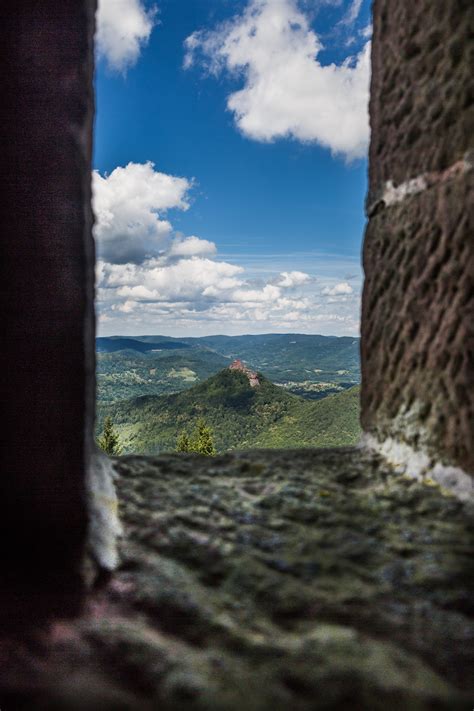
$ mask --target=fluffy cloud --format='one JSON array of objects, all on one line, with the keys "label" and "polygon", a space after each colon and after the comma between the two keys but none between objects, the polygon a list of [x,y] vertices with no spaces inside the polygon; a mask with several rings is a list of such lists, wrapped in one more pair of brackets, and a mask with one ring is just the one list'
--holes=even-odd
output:
[{"label": "fluffy cloud", "polygon": [[[94,200],[97,221],[95,231],[99,257],[96,270],[97,300],[100,327],[109,333],[166,332],[179,332],[187,328],[199,334],[201,328],[213,331],[293,330],[357,333],[357,300],[349,284],[323,275],[317,280],[308,273],[299,270],[285,271],[277,263],[266,274],[251,268],[248,275],[244,267],[218,258],[216,245],[208,240],[175,232],[170,221],[163,216],[170,209],[187,210],[192,181],[158,172],[152,163],[138,164],[131,163],[125,167],[118,167],[109,175],[93,174]],[[331,313],[325,307],[331,303]]]},{"label": "fluffy cloud", "polygon": [[279,286],[285,288],[292,288],[306,283],[311,279],[310,275],[300,271],[293,271],[289,272],[282,272],[280,275],[280,279],[278,283]]},{"label": "fluffy cloud", "polygon": [[[181,258],[177,261],[169,263],[161,259],[151,259],[139,265],[121,265],[98,262],[97,277],[100,289],[113,289],[113,296],[138,301],[170,303],[185,302],[192,302],[201,309],[208,307],[216,302],[251,307],[261,304],[269,304],[273,309],[304,308],[308,303],[295,296],[282,296],[282,287],[268,282],[258,289],[245,280],[243,267],[223,261],[195,256]],[[278,281],[281,285],[287,278],[288,273],[282,273]]]},{"label": "fluffy cloud", "polygon": [[275,304],[281,296],[281,290],[277,287],[271,284],[267,284],[261,289],[253,289],[249,288],[241,289],[236,289],[231,296],[233,301],[239,303],[243,303],[248,305],[252,305],[262,303],[271,303]]},{"label": "fluffy cloud", "polygon": [[146,11],[142,0],[99,0],[97,15],[96,19],[97,23],[96,39],[99,56],[105,57],[109,67],[116,71],[123,72],[137,62],[142,48],[147,44],[154,26],[157,11],[155,7]]},{"label": "fluffy cloud", "polygon": [[[172,176],[156,171],[152,162],[142,164],[130,163],[125,167],[118,167],[109,175],[102,176],[95,170],[93,174],[93,204],[96,217],[95,234],[98,244],[98,255],[109,262],[123,263],[132,262],[140,262],[149,257],[158,255],[165,247],[172,230],[170,222],[162,217],[167,210],[174,208],[185,210],[189,207],[187,195],[193,183],[185,178]],[[196,248],[197,244],[193,242],[187,245]],[[186,248],[186,243],[182,243],[182,248]]]},{"label": "fluffy cloud", "polygon": [[242,267],[225,262],[217,261],[206,258],[192,257],[183,259],[175,263],[162,265],[153,260],[136,267],[133,276],[128,279],[128,283],[119,287],[117,291],[118,296],[140,299],[166,302],[191,301],[197,302],[213,295],[209,292],[205,293],[211,286],[219,292],[237,287],[241,284],[241,280],[236,277],[244,271]]},{"label": "fluffy cloud", "polygon": [[219,332],[298,329],[308,332],[345,333],[357,333],[358,325],[357,311],[358,298],[340,287],[326,287],[323,291],[345,296],[333,299],[329,311],[325,306],[325,300],[319,301],[314,280],[305,274],[306,278],[288,279],[289,272],[281,272],[278,277],[260,278],[261,285],[257,287],[254,280],[249,279],[243,267],[213,258],[193,256],[169,261],[161,258],[147,260],[141,264],[110,264],[102,262],[98,264],[98,304],[101,315],[105,315],[109,331],[135,333],[142,328],[148,331],[164,332],[179,332],[187,328],[199,334],[201,328]]},{"label": "fluffy cloud", "polygon": [[[311,29],[307,16],[299,9],[297,0],[250,0],[244,12],[212,31],[197,31],[186,39],[184,68],[189,68],[199,59],[203,60],[211,72],[216,74],[224,70],[244,77],[244,87],[228,96],[227,107],[233,113],[237,126],[244,135],[259,141],[269,141],[288,136],[304,142],[315,142],[351,160],[365,155],[369,137],[368,108],[370,60],[370,41],[366,43],[358,55],[346,58],[342,64],[322,65],[317,58],[323,47],[316,33]],[[361,4],[356,0],[352,4],[347,17],[357,16]]]},{"label": "fluffy cloud", "polygon": [[175,240],[170,247],[168,253],[169,257],[187,257],[208,255],[212,255],[216,254],[216,245],[212,242],[193,236]]},{"label": "fluffy cloud", "polygon": [[341,282],[331,287],[326,287],[322,290],[322,294],[333,297],[338,296],[344,296],[349,295],[353,293],[353,289],[351,285],[347,282]]}]

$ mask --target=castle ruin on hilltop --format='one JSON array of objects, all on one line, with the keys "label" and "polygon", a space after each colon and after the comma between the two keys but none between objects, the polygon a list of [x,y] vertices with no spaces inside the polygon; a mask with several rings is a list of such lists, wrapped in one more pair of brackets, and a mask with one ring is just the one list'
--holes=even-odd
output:
[{"label": "castle ruin on hilltop", "polygon": [[229,370],[235,371],[239,371],[243,373],[248,377],[249,383],[251,387],[258,387],[260,384],[257,373],[251,370],[239,359],[235,359],[229,366]]}]

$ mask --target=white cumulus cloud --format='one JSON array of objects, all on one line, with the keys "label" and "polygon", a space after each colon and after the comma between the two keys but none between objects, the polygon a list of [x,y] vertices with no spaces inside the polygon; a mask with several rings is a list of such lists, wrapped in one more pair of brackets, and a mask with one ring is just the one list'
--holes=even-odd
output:
[{"label": "white cumulus cloud", "polygon": [[341,282],[332,287],[326,287],[322,290],[322,294],[329,296],[342,296],[349,295],[353,293],[353,289],[351,285],[347,282]]},{"label": "white cumulus cloud", "polygon": [[105,57],[109,67],[116,71],[123,72],[137,62],[142,49],[148,42],[155,23],[157,11],[155,7],[147,10],[141,0],[99,0],[96,20],[97,24],[96,39],[99,56]]},{"label": "white cumulus cloud", "polygon": [[[253,266],[244,267],[218,257],[216,243],[193,235],[187,236],[174,230],[165,213],[172,209],[187,210],[192,180],[159,173],[151,162],[118,167],[108,175],[93,174],[94,204],[97,220],[95,231],[99,256],[96,269],[97,303],[100,328],[113,333],[202,331],[247,332],[264,329],[271,331],[287,330],[357,332],[357,298],[348,296],[354,291],[348,281],[339,281],[347,270],[345,262],[329,267],[329,273],[324,275],[324,265],[316,256],[311,272],[319,271],[318,277],[301,270],[285,270],[288,254],[265,271]],[[311,266],[306,257],[302,265]]]},{"label": "white cumulus cloud", "polygon": [[293,271],[289,272],[282,272],[280,275],[280,279],[277,285],[284,288],[292,288],[307,283],[311,279],[310,275],[300,271]]},{"label": "white cumulus cloud", "polygon": [[117,167],[108,175],[102,175],[97,171],[93,171],[93,205],[96,217],[95,234],[98,245],[98,254],[107,261],[120,263],[140,262],[149,257],[158,255],[165,247],[172,230],[170,222],[162,217],[167,210],[174,208],[185,210],[189,207],[187,195],[193,183],[185,178],[172,176],[156,171],[152,162],[142,164],[130,163],[124,167]]},{"label": "white cumulus cloud", "polygon": [[276,304],[281,294],[281,290],[276,286],[271,284],[267,284],[261,289],[254,289],[248,288],[240,289],[236,289],[231,296],[233,302],[248,304],[266,303],[265,302]]},{"label": "white cumulus cloud", "polygon": [[[185,69],[202,59],[213,74],[223,71],[243,77],[244,87],[228,96],[227,107],[234,115],[235,122],[242,133],[250,138],[261,141],[270,141],[289,136],[303,142],[315,142],[349,159],[361,157],[366,153],[369,135],[368,108],[370,60],[370,41],[366,42],[362,50],[355,56],[348,57],[340,64],[321,65],[318,56],[323,47],[317,35],[311,28],[307,15],[300,9],[297,0],[251,0],[242,14],[210,31],[197,31],[186,39]],[[359,12],[358,1],[351,5],[351,16]]]},{"label": "white cumulus cloud", "polygon": [[217,250],[216,246],[213,242],[199,238],[195,236],[190,236],[180,239],[175,239],[171,245],[168,253],[169,257],[187,257],[209,255],[215,255]]},{"label": "white cumulus cloud", "polygon": [[114,294],[118,297],[131,298],[137,300],[170,302],[199,300],[207,289],[213,286],[217,293],[240,286],[242,282],[237,276],[243,272],[242,267],[225,262],[194,256],[169,264],[163,264],[158,260],[150,260],[138,265],[113,265],[102,262],[99,276],[101,288],[117,289]]}]

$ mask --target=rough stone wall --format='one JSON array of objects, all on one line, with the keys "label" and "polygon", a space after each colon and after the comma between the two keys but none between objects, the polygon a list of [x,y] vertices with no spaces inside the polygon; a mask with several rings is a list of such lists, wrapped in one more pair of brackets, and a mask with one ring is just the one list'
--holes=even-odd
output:
[{"label": "rough stone wall", "polygon": [[433,463],[436,459],[474,474],[474,242],[473,238],[474,90],[472,67],[474,63],[474,5],[467,0],[402,2],[398,0],[375,0],[370,112],[372,133],[370,152],[368,218],[363,257],[365,273],[362,315],[362,426],[377,442],[408,445]]},{"label": "rough stone wall", "polygon": [[78,585],[76,577],[84,543],[87,520],[85,500],[85,474],[92,436],[95,392],[94,373],[93,248],[90,188],[92,122],[94,106],[92,80],[95,0],[20,0],[14,3],[3,3],[0,13],[4,83],[0,110],[2,170],[0,179],[2,236],[0,250],[0,300],[3,338],[0,350],[1,468],[0,519],[1,524],[2,594],[9,578],[25,577],[36,593],[44,586],[56,585],[56,592]]}]

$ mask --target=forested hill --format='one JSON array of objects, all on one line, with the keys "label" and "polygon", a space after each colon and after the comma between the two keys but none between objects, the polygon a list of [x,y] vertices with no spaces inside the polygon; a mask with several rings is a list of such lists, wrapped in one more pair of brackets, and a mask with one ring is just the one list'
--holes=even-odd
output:
[{"label": "forested hill", "polygon": [[231,449],[264,448],[323,447],[355,444],[359,437],[359,386],[317,401],[307,400],[287,392],[259,374],[260,387],[251,387],[245,373],[225,369],[207,380],[187,390],[171,395],[138,397],[99,408],[99,427],[104,415],[111,415],[126,452],[151,453],[174,450],[179,433],[184,430],[191,431],[200,417],[204,418],[213,430],[216,449],[221,452]]},{"label": "forested hill", "polygon": [[307,399],[317,399],[360,383],[359,338],[298,334],[260,334],[258,335],[193,337],[173,338],[164,336],[102,337],[97,339],[97,398],[102,407],[117,401],[144,395],[162,396],[190,388],[214,375],[237,358],[253,370],[260,371],[273,382]]}]

